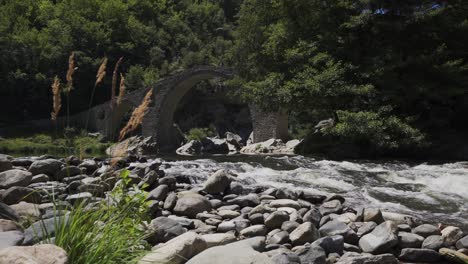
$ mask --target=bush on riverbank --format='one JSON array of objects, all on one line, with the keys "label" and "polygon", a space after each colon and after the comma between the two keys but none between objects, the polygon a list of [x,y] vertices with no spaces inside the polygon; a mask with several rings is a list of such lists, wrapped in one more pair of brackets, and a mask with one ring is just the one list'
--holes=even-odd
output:
[{"label": "bush on riverbank", "polygon": [[100,138],[85,136],[75,136],[67,138],[64,137],[60,138],[53,138],[52,136],[44,134],[39,134],[27,137],[11,138],[0,139],[0,152],[15,155],[41,155],[45,154],[58,155],[96,156],[104,155],[106,148],[111,144],[107,143],[101,143]]}]

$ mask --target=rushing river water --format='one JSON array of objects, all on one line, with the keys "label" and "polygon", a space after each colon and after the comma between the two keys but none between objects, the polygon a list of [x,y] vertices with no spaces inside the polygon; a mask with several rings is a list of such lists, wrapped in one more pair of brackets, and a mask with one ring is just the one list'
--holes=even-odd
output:
[{"label": "rushing river water", "polygon": [[366,207],[373,207],[380,208],[385,211],[405,213],[416,216],[425,222],[436,223],[455,224],[468,231],[468,162],[461,162],[441,164],[410,164],[402,162],[362,162],[319,160],[300,156],[267,157],[259,156],[220,156],[206,158],[186,159],[166,157],[164,162],[166,174],[173,176],[187,176],[195,183],[202,184],[210,174],[220,169],[227,169],[237,174],[239,179],[248,186],[262,185],[284,188],[315,190],[318,194],[336,193],[346,197],[347,205],[353,208]]}]

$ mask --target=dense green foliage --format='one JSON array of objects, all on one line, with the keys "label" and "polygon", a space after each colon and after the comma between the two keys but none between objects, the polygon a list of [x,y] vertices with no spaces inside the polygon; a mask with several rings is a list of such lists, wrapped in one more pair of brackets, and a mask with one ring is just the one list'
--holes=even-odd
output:
[{"label": "dense green foliage", "polygon": [[465,49],[468,42],[468,3],[464,1],[389,1],[365,0],[359,1],[337,0],[332,1],[310,0],[245,0],[242,6],[235,35],[235,44],[233,60],[240,74],[239,82],[244,84],[246,97],[266,106],[288,109],[299,123],[309,127],[321,119],[332,117],[332,113],[338,111],[339,124],[326,133],[337,143],[352,143],[387,153],[404,147],[422,145],[425,133],[427,143],[438,137],[441,129],[445,133],[452,130],[466,131],[468,126],[458,122],[466,118],[465,112],[468,99],[468,54]]},{"label": "dense green foliage", "polygon": [[71,112],[83,110],[87,107],[98,66],[104,56],[108,56],[107,78],[98,86],[95,104],[110,98],[110,77],[113,66],[119,57],[124,56],[123,69],[129,90],[147,86],[164,76],[197,64],[227,65],[238,71],[239,75],[231,84],[242,88],[239,94],[247,100],[271,109],[281,108],[290,112],[292,133],[299,136],[308,135],[318,121],[332,117],[335,112],[340,119],[337,126],[325,132],[331,143],[365,146],[361,154],[392,154],[424,146],[443,146],[444,150],[458,147],[468,131],[466,116],[468,109],[468,3],[464,0],[413,0],[409,1],[349,0],[182,0],[178,1],[156,0],[1,0],[0,17],[0,95],[2,99],[0,115],[3,122],[49,117],[51,106],[50,85],[55,74],[64,79],[69,53],[74,50],[78,68],[74,76],[75,88],[71,93]]},{"label": "dense green foliage", "polygon": [[45,154],[62,156],[67,155],[73,155],[86,157],[91,156],[105,156],[105,150],[111,145],[108,143],[102,143],[100,138],[85,136],[75,136],[58,138],[54,138],[48,135],[42,134],[27,137],[0,139],[0,153],[8,153],[14,155],[43,155]]},{"label": "dense green foliage", "polygon": [[191,140],[196,140],[200,141],[205,138],[208,137],[214,137],[216,134],[216,130],[212,127],[208,128],[194,128],[190,129],[185,137],[190,141]]},{"label": "dense green foliage", "polygon": [[120,56],[124,57],[122,68],[126,75],[127,87],[131,90],[150,85],[163,76],[175,71],[190,67],[196,64],[222,64],[224,52],[231,47],[230,27],[237,6],[236,1],[226,1],[225,5],[221,6],[222,1],[112,0],[6,0],[0,2],[0,93],[2,100],[0,111],[2,119],[6,121],[50,117],[51,101],[50,85],[55,74],[64,80],[68,64],[68,57],[71,51],[75,51],[76,63],[78,68],[74,75],[75,88],[71,95],[72,99],[71,106],[73,112],[86,109],[94,82],[97,69],[104,56],[108,57],[107,77],[97,90],[96,102],[108,100],[110,96],[110,78],[114,64]]},{"label": "dense green foliage", "polygon": [[[131,195],[128,190],[130,186],[129,170],[123,170],[120,174],[121,183],[111,192],[107,202],[98,203],[91,208],[83,203],[78,204],[72,209],[67,218],[63,217],[59,217],[59,210],[55,207],[57,215],[55,218],[55,236],[53,239],[55,245],[59,246],[66,250],[69,263],[83,264],[94,263],[98,264],[119,263],[137,263],[139,257],[148,249],[148,245],[144,240],[145,234],[142,226],[144,221],[148,220],[146,193],[136,188]],[[42,230],[47,234],[47,229]],[[53,238],[48,238],[48,241]]]}]

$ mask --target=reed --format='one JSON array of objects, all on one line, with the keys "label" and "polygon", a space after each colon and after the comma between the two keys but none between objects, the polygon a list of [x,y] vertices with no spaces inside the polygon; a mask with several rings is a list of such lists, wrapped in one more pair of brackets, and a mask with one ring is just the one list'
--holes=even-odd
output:
[{"label": "reed", "polygon": [[130,119],[124,128],[120,131],[119,140],[120,141],[124,139],[127,135],[135,130],[143,121],[143,119],[147,112],[152,101],[153,89],[151,88],[147,93],[144,98],[141,104],[134,110]]},{"label": "reed", "polygon": [[95,84],[92,91],[89,104],[88,111],[85,128],[87,132],[90,117],[90,113],[92,105],[94,98],[96,87],[99,83],[101,83],[106,74],[106,69],[108,60],[107,57],[104,57],[102,62],[98,70],[96,75],[96,79]]},{"label": "reed", "polygon": [[121,72],[120,77],[119,94],[117,100],[117,105],[120,105],[122,102],[123,98],[125,94],[126,89],[125,84],[125,79],[123,74]]},{"label": "reed", "polygon": [[112,80],[111,95],[111,109],[113,109],[115,102],[116,90],[118,73],[118,69],[121,63],[122,63],[123,57],[120,57],[118,61],[116,63],[114,68]]},{"label": "reed", "polygon": [[60,81],[57,75],[56,77],[55,75],[53,83],[51,87],[52,88],[53,100],[53,110],[51,113],[51,120],[56,121],[62,105],[61,104],[60,82]]},{"label": "reed", "polygon": [[66,75],[67,87],[66,91],[67,99],[67,127],[71,126],[70,125],[70,93],[73,88],[73,75],[77,67],[75,67],[75,56],[74,52],[71,52],[68,62],[68,69]]}]

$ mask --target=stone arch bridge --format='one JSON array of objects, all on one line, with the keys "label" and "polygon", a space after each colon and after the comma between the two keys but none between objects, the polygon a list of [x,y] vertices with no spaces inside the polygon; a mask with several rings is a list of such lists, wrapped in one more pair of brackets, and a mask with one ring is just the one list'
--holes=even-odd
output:
[{"label": "stone arch bridge", "polygon": [[[185,94],[199,82],[205,80],[216,78],[229,79],[235,74],[232,70],[220,67],[206,66],[199,66],[187,70],[176,73],[157,82],[153,87],[153,92],[152,103],[150,109],[147,113],[141,126],[141,132],[143,136],[152,136],[156,143],[160,151],[174,151],[180,144],[179,140],[176,135],[174,125],[174,114],[179,103]],[[88,128],[92,131],[98,131],[108,136],[117,136],[124,120],[125,115],[139,105],[149,89],[145,88],[134,91],[124,96],[122,103],[111,111],[109,102],[91,108]],[[254,105],[249,104],[249,108],[251,116],[253,131],[253,138],[254,142],[264,141],[271,138],[275,138],[286,139],[288,134],[288,119],[287,115],[279,112],[264,112]],[[88,113],[88,111],[72,116],[70,122],[72,126],[79,127],[84,127]],[[59,123],[64,123],[62,118]]]}]

